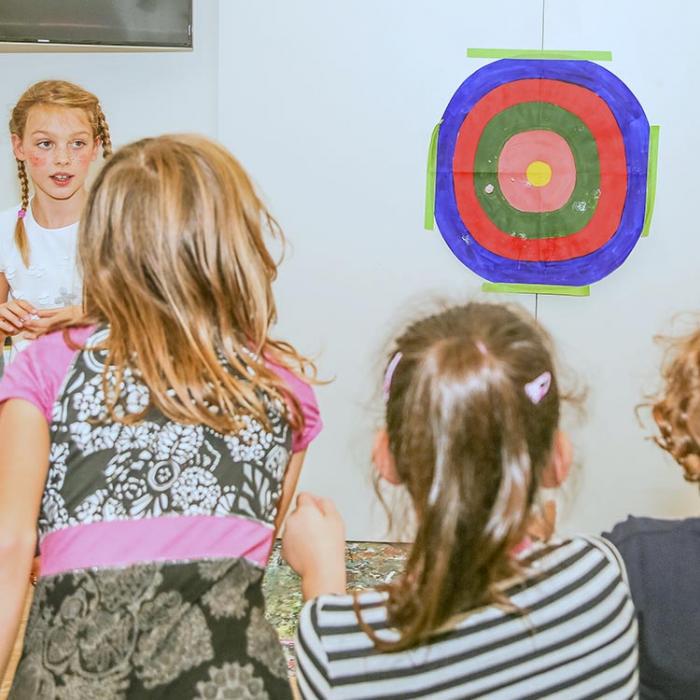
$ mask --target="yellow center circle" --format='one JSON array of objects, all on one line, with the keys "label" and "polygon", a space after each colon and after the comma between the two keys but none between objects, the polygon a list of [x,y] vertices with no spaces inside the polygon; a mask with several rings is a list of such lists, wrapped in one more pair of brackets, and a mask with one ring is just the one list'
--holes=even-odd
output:
[{"label": "yellow center circle", "polygon": [[552,170],[549,164],[545,162],[537,160],[529,164],[526,170],[526,176],[528,181],[532,186],[539,187],[545,186],[550,182],[552,175]]}]

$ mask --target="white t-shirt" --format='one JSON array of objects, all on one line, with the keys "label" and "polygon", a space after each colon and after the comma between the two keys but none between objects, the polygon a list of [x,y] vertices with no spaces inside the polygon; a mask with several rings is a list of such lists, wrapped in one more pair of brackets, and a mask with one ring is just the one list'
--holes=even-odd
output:
[{"label": "white t-shirt", "polygon": [[[76,266],[76,251],[78,223],[55,229],[42,228],[35,220],[29,205],[24,221],[30,245],[30,267],[25,267],[14,241],[14,232],[19,204],[0,213],[0,273],[4,274],[10,286],[10,299],[25,299],[38,308],[51,308],[80,305],[82,301],[82,281]],[[13,347],[18,350],[26,347],[27,341],[18,336],[13,339]]]}]

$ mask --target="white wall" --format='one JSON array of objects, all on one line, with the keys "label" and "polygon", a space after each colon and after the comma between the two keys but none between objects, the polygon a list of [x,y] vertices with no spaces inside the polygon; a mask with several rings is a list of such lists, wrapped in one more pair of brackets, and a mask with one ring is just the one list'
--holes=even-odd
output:
[{"label": "white wall", "polygon": [[[651,340],[677,310],[698,307],[697,264],[700,242],[696,232],[693,191],[698,138],[695,122],[700,48],[694,36],[700,9],[681,0],[658,3],[653,0],[492,0],[483,4],[461,0],[298,0],[226,1],[220,5],[219,135],[252,172],[294,245],[277,286],[281,318],[279,332],[308,352],[319,352],[321,375],[337,379],[318,391],[327,428],[310,452],[301,485],[335,497],[348,522],[349,535],[358,538],[384,534],[369,483],[371,430],[381,412],[378,390],[382,346],[398,323],[435,292],[458,299],[477,294],[481,281],[452,256],[438,234],[422,231],[424,172],[429,134],[459,83],[485,62],[465,58],[466,47],[612,49],[612,69],[637,94],[652,123],[662,124],[660,177],[652,237],[639,243],[626,265],[593,288],[591,298],[539,297],[539,317],[556,335],[564,359],[590,387],[587,421],[574,432],[580,463],[574,503],[564,524],[569,529],[601,530],[631,512],[677,517],[697,511],[697,497],[634,420],[633,409],[645,389],[653,388],[658,357]],[[517,299],[532,309],[532,296]]]},{"label": "white wall", "polygon": [[630,512],[668,517],[698,514],[698,489],[683,482],[680,469],[647,439],[651,428],[641,429],[631,409],[645,393],[658,387],[659,348],[651,341],[654,334],[670,332],[674,315],[700,308],[700,288],[697,263],[700,251],[696,211],[698,193],[695,181],[700,142],[695,116],[700,102],[700,49],[695,30],[700,20],[700,6],[678,0],[659,3],[654,0],[610,2],[605,0],[547,0],[544,26],[545,48],[612,49],[614,62],[605,64],[633,90],[652,124],[661,124],[658,188],[651,237],[640,241],[623,267],[593,287],[590,299],[540,298],[540,316],[556,336],[562,355],[589,383],[588,419],[576,434],[583,463],[576,504],[570,518],[570,527],[594,528],[606,525]]},{"label": "white wall", "polygon": [[25,88],[38,80],[54,78],[76,82],[96,94],[100,99],[109,124],[114,144],[120,145],[145,136],[168,132],[196,131],[215,136],[217,131],[218,7],[216,0],[195,0],[193,23],[195,49],[191,51],[163,52],[92,52],[58,53],[45,50],[25,53],[0,53],[0,154],[6,154],[0,161],[0,210],[19,202],[19,189],[6,126],[10,111]]},{"label": "white wall", "polygon": [[[310,450],[301,485],[334,497],[347,519],[351,538],[381,536],[385,530],[370,487],[371,432],[381,413],[379,388],[383,346],[397,327],[437,294],[455,299],[478,295],[481,281],[454,258],[437,234],[422,230],[424,174],[429,133],[458,85],[485,61],[464,58],[466,47],[612,49],[611,69],[636,93],[651,122],[662,125],[659,182],[652,237],[640,242],[625,265],[593,288],[590,299],[539,297],[539,317],[554,333],[564,359],[590,387],[587,419],[574,431],[580,465],[574,502],[565,524],[568,529],[600,530],[630,512],[676,517],[697,512],[697,492],[683,483],[678,469],[647,441],[633,414],[633,407],[654,384],[659,355],[650,338],[667,327],[675,311],[698,308],[697,263],[700,241],[696,232],[694,178],[700,138],[692,116],[698,111],[700,48],[694,35],[700,8],[683,0],[617,0],[491,0],[485,4],[460,0],[195,0],[195,51],[179,53],[0,53],[0,111],[6,114],[26,85],[43,78],[61,77],[81,83],[101,96],[116,144],[167,131],[196,131],[219,136],[250,170],[290,238],[291,248],[277,284],[281,320],[278,331],[308,353],[319,353],[321,375],[336,381],[317,390],[327,428]],[[0,135],[0,209],[17,202],[18,192],[7,134]],[[533,311],[533,297],[516,299]]]}]

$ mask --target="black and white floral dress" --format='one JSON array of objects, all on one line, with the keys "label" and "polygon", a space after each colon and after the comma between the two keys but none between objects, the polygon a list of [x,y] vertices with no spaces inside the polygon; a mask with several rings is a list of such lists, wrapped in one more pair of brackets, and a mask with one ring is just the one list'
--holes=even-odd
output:
[{"label": "black and white floral dress", "polygon": [[[10,695],[12,699],[175,698],[265,700],[291,697],[285,660],[274,628],[265,619],[261,581],[273,539],[273,526],[285,471],[292,452],[304,449],[322,427],[311,388],[277,367],[299,399],[307,421],[303,434],[293,435],[280,404],[266,400],[270,429],[250,416],[243,416],[244,426],[237,434],[223,435],[205,426],[177,424],[153,408],[134,426],[107,421],[102,387],[103,353],[91,348],[105,338],[106,330],[81,329],[73,339],[86,344],[79,352],[67,347],[60,332],[36,341],[9,367],[0,385],[0,401],[20,397],[34,402],[46,415],[51,435],[50,460],[39,523],[42,568],[28,622],[24,648]],[[139,412],[149,404],[148,389],[129,374],[125,377],[126,411]]]}]

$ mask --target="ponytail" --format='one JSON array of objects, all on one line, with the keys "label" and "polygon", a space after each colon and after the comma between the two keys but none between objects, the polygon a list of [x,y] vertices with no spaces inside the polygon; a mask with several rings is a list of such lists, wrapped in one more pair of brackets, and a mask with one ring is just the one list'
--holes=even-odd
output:
[{"label": "ponytail", "polygon": [[355,606],[361,626],[381,651],[397,651],[414,646],[445,625],[452,615],[495,603],[509,604],[497,584],[521,572],[511,553],[524,534],[539,479],[539,472],[549,456],[558,420],[558,395],[556,385],[535,402],[524,389],[537,373],[552,371],[550,356],[538,329],[503,306],[472,304],[452,309],[411,326],[397,342],[401,358],[391,379],[386,410],[390,448],[399,476],[410,494],[417,514],[417,531],[403,577],[380,588],[387,592],[389,619],[401,631],[398,641],[383,639],[361,618],[357,600]]}]

